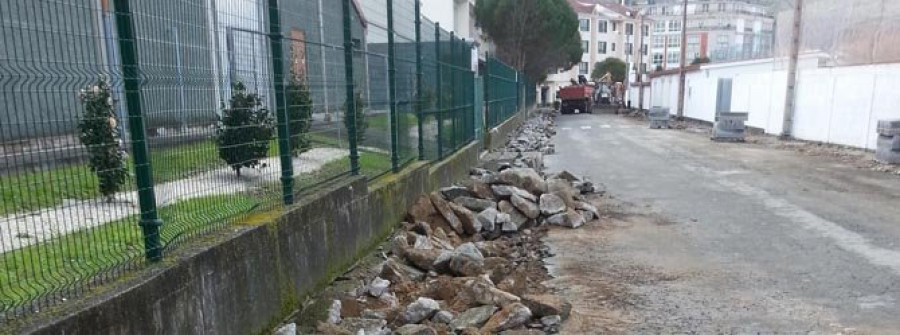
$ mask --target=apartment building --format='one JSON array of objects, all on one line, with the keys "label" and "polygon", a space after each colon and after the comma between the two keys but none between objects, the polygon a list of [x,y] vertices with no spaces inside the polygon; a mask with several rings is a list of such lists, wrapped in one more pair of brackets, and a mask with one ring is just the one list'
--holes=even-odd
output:
[{"label": "apartment building", "polygon": [[646,74],[649,53],[647,47],[649,39],[651,21],[645,17],[641,17],[637,11],[623,5],[614,3],[605,3],[599,0],[568,0],[569,4],[575,11],[579,18],[583,52],[581,62],[570,69],[559,69],[550,72],[544,85],[546,93],[547,102],[555,101],[558,88],[569,85],[572,79],[576,80],[580,74],[589,78],[595,64],[613,56],[626,62],[629,82],[636,81],[636,72],[643,68]]},{"label": "apartment building", "polygon": [[[681,43],[687,43],[687,63],[697,58],[707,58],[715,62],[741,60],[768,57],[772,56],[775,26],[774,11],[766,0],[688,0],[687,11],[687,23],[683,23],[683,0],[632,0],[627,2],[654,21],[651,34],[650,48],[651,66],[656,69],[677,68],[680,64]],[[682,41],[682,29],[686,29],[687,37],[686,41]]]}]

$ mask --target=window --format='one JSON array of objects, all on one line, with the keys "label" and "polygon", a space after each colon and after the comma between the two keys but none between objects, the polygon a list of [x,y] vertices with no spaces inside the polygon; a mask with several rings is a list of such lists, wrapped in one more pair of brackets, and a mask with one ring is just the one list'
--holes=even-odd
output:
[{"label": "window", "polygon": [[633,44],[631,43],[626,43],[625,50],[626,55],[630,55],[633,54]]},{"label": "window", "polygon": [[611,43],[611,52],[615,52],[616,50],[616,43]]},{"label": "window", "polygon": [[650,15],[654,15],[655,13],[655,9],[657,8],[653,7],[649,7],[647,14]]},{"label": "window", "polygon": [[680,64],[679,52],[669,52],[668,55],[667,59],[667,63],[674,64]]},{"label": "window", "polygon": [[676,31],[681,31],[681,21],[679,20],[671,20],[673,21],[669,21],[668,25],[669,31],[678,32]]},{"label": "window", "polygon": [[583,75],[587,75],[588,73],[588,63],[586,62],[581,62],[579,65],[579,74]]},{"label": "window", "polygon": [[[642,63],[640,67],[640,72],[643,73],[647,73],[647,63]],[[642,81],[642,79],[639,79],[639,81]]]},{"label": "window", "polygon": [[615,32],[618,30],[617,26],[617,22],[612,22],[612,31]]},{"label": "window", "polygon": [[647,44],[643,44],[642,47],[642,54],[645,56],[649,55],[648,54],[648,46]]},{"label": "window", "polygon": [[626,36],[629,36],[634,35],[634,25],[631,23],[626,23],[625,26],[625,32]]},{"label": "window", "polygon": [[662,6],[661,9],[661,14],[663,15],[667,15],[669,14],[666,6]]},{"label": "window", "polygon": [[654,53],[652,57],[652,63],[655,65],[661,65],[663,61],[663,54],[659,53]]},{"label": "window", "polygon": [[654,32],[659,33],[665,32],[666,27],[666,23],[663,21],[659,21],[654,24]]},{"label": "window", "polygon": [[584,32],[589,32],[590,30],[590,20],[588,19],[580,19],[580,30]]},{"label": "window", "polygon": [[584,53],[588,53],[589,51],[589,41],[585,40],[582,40],[582,49]]},{"label": "window", "polygon": [[602,20],[600,20],[598,24],[598,32],[601,33],[607,33],[608,31],[608,21]]},{"label": "window", "polygon": [[665,37],[663,36],[654,36],[653,45],[654,48],[663,48],[665,45]]},{"label": "window", "polygon": [[602,54],[606,54],[607,52],[607,42],[601,41],[599,41],[598,44],[598,53]]},{"label": "window", "polygon": [[702,4],[701,8],[701,12],[705,13],[709,12],[709,4]]},{"label": "window", "polygon": [[642,28],[642,35],[645,36],[649,36],[649,26],[647,25],[643,25]]},{"label": "window", "polygon": [[674,35],[668,37],[668,41],[667,46],[670,48],[677,48],[681,46],[681,36]]},{"label": "window", "polygon": [[726,5],[725,3],[721,3],[719,4],[718,5],[718,11],[722,12],[726,11]]}]

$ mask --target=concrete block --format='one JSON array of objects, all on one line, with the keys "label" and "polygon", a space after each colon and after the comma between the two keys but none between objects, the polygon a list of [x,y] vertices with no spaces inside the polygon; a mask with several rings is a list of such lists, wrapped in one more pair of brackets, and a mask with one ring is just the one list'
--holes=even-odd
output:
[{"label": "concrete block", "polygon": [[885,136],[895,136],[900,135],[900,119],[891,119],[887,120],[879,120],[877,128],[877,134]]},{"label": "concrete block", "polygon": [[741,142],[745,140],[746,130],[745,122],[748,120],[748,113],[731,112],[729,113],[720,113],[714,126],[712,140],[717,141],[728,141]]},{"label": "concrete block", "polygon": [[900,164],[900,134],[891,136],[879,135],[875,157],[877,161],[888,164]]},{"label": "concrete block", "polygon": [[669,108],[657,107],[652,107],[648,113],[649,127],[652,129],[656,129],[669,128],[669,125],[668,125],[670,118]]}]

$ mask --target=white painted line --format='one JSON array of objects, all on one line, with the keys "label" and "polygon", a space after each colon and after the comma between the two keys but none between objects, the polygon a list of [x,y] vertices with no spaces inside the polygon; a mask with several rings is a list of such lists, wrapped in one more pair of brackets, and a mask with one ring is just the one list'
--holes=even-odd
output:
[{"label": "white painted line", "polygon": [[604,129],[608,129],[612,128],[612,126],[607,124],[599,126]]},{"label": "white painted line", "polygon": [[584,130],[589,130],[593,128],[590,126],[582,126],[581,129]]},{"label": "white painted line", "polygon": [[568,127],[562,127],[561,130],[572,130],[572,128]]}]

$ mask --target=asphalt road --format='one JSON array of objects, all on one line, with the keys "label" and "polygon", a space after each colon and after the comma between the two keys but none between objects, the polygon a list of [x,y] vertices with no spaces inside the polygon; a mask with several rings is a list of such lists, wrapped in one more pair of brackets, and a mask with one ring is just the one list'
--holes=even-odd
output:
[{"label": "asphalt road", "polygon": [[558,278],[549,283],[572,301],[576,314],[564,329],[571,334],[607,333],[650,334],[692,333],[701,334],[900,334],[900,177],[859,169],[835,160],[747,144],[713,143],[706,135],[674,130],[652,130],[632,119],[609,115],[566,115],[558,117],[557,154],[544,158],[549,171],[567,170],[604,184],[611,199],[597,200],[609,212],[605,218],[580,230],[552,230],[546,241],[558,256],[550,260],[551,273]]}]

